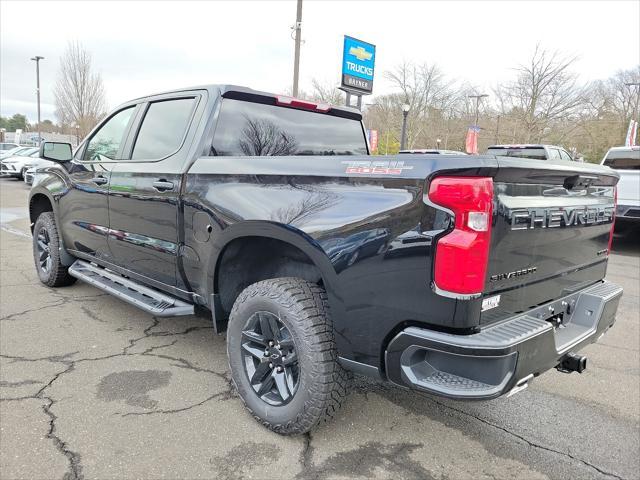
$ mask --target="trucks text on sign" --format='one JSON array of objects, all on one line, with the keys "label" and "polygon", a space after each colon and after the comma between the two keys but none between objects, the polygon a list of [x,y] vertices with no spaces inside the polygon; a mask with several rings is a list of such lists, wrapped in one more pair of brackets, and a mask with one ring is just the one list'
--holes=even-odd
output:
[{"label": "trucks text on sign", "polygon": [[348,90],[352,90],[358,93],[371,93],[373,86],[375,55],[375,45],[367,43],[345,35],[344,42],[342,72],[342,87]]}]

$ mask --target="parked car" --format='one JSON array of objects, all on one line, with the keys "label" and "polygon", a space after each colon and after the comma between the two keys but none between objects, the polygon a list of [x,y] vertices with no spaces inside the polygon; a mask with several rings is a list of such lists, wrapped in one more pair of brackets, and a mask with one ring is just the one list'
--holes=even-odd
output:
[{"label": "parked car", "polygon": [[13,177],[23,179],[28,164],[37,160],[39,156],[39,149],[34,147],[19,152],[15,155],[7,158],[0,161],[0,175],[3,176]]},{"label": "parked car", "polygon": [[640,146],[634,146],[632,147],[614,147],[609,150],[601,162],[604,165],[616,170],[620,177],[617,188],[616,229],[622,229],[634,225],[640,225]]},{"label": "parked car", "polygon": [[28,149],[32,149],[33,147],[22,145],[24,146],[19,146],[11,149],[9,150],[0,151],[0,160],[16,155]]},{"label": "parked car", "polygon": [[43,142],[40,156],[57,164],[42,168],[28,198],[35,267],[42,284],[59,288],[80,279],[156,316],[189,315],[199,306],[210,309],[215,332],[225,331],[231,379],[248,410],[263,425],[281,434],[301,434],[335,414],[346,394],[352,371],[425,392],[458,399],[489,399],[523,390],[533,378],[554,367],[564,372],[583,372],[587,358],[575,352],[599,338],[613,325],[622,288],[604,279],[613,231],[617,171],[599,165],[568,162],[553,164],[499,156],[457,156],[454,163],[440,156],[369,156],[361,112],[235,86],[217,85],[173,91],[131,100],[107,116],[87,137],[73,155],[69,143]]},{"label": "parked car", "polygon": [[525,158],[537,160],[564,161],[574,161],[573,157],[562,147],[552,145],[532,144],[524,144],[522,145],[493,145],[488,147],[487,154],[512,157]]},{"label": "parked car", "polygon": [[33,185],[35,179],[36,173],[36,168],[31,168],[27,169],[24,174],[24,182],[28,185]]},{"label": "parked car", "polygon": [[13,149],[18,147],[21,146],[15,143],[11,143],[3,142],[4,143],[0,143],[0,151],[4,151]]},{"label": "parked car", "polygon": [[398,154],[432,154],[453,155],[468,155],[464,152],[452,150],[436,149],[408,149],[406,150],[400,150]]},{"label": "parked car", "polygon": [[38,169],[55,165],[55,163],[48,160],[45,160],[38,157],[31,161],[27,162],[23,170],[24,170],[23,179],[26,184],[31,185],[34,183],[35,176]]}]

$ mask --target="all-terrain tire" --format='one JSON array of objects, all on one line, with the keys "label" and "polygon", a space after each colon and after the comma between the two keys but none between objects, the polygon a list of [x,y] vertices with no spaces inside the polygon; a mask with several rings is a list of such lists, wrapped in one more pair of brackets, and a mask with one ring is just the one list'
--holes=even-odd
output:
[{"label": "all-terrain tire", "polygon": [[[40,281],[47,286],[52,287],[69,286],[77,280],[68,273],[68,268],[61,263],[60,258],[60,240],[53,212],[42,212],[35,223],[33,231],[33,252],[35,265]],[[50,258],[46,270],[43,266],[43,260],[42,247],[39,251],[39,242],[43,242],[45,237],[48,248],[48,254]]]},{"label": "all-terrain tire", "polygon": [[[338,363],[333,327],[326,292],[320,286],[298,278],[287,277],[267,280],[250,285],[239,295],[233,306],[227,330],[227,350],[232,380],[246,408],[261,424],[277,433],[289,435],[306,433],[319,423],[331,419],[337,412],[348,393],[352,375]],[[242,331],[256,312],[272,312],[291,334],[298,360],[299,375],[297,389],[288,403],[277,406],[271,405],[258,396],[250,382],[243,358]]]}]

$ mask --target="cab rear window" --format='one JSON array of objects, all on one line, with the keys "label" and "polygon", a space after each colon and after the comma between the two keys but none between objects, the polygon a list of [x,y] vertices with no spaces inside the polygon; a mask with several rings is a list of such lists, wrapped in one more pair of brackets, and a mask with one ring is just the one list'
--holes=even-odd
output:
[{"label": "cab rear window", "polygon": [[525,158],[539,160],[547,160],[546,154],[544,148],[489,148],[486,153],[492,154],[498,156],[505,156],[512,157]]},{"label": "cab rear window", "polygon": [[212,144],[211,154],[221,156],[274,156],[297,155],[367,155],[367,148],[363,130],[360,121],[327,114],[225,98],[222,103],[218,121]]},{"label": "cab rear window", "polygon": [[613,169],[622,170],[640,170],[640,150],[623,150],[609,151],[602,165],[608,166]]}]

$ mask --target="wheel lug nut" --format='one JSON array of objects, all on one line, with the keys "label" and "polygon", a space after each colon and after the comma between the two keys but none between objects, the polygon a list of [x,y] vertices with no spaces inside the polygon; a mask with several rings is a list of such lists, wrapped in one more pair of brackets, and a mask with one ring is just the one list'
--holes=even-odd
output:
[{"label": "wheel lug nut", "polygon": [[273,346],[274,344],[274,342],[273,341],[269,341],[269,346]]},{"label": "wheel lug nut", "polygon": [[273,368],[273,364],[271,363],[269,363],[269,368]]},{"label": "wheel lug nut", "polygon": [[277,372],[280,373],[282,373],[283,369],[281,366],[278,366],[277,368]]}]

